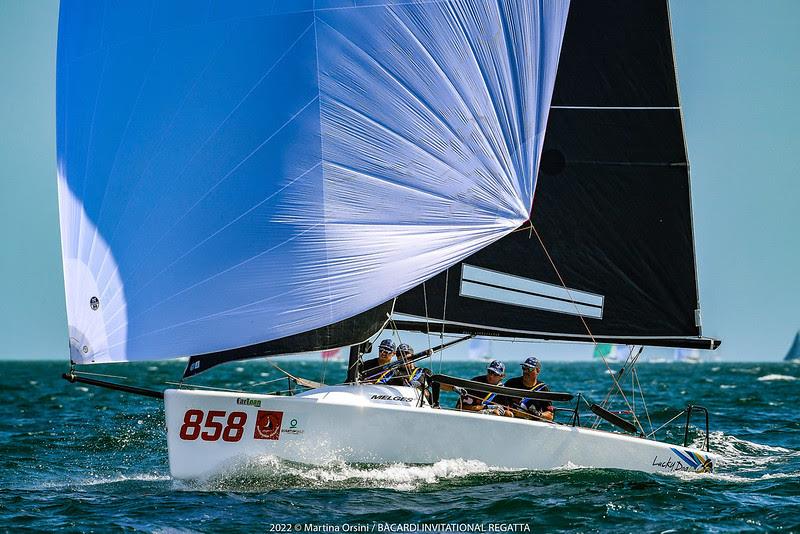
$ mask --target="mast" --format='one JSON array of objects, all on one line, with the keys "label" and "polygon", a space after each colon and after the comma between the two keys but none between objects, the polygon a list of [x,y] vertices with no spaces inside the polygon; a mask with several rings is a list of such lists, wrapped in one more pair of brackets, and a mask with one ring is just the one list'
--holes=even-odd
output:
[{"label": "mast", "polygon": [[348,365],[347,376],[345,381],[348,383],[356,382],[359,375],[360,375],[361,361],[360,359],[362,354],[360,345],[354,345],[350,347]]}]

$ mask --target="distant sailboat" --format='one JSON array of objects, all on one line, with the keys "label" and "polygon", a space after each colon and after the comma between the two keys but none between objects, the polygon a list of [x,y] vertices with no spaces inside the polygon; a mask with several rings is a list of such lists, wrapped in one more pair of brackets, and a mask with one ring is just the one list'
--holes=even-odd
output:
[{"label": "distant sailboat", "polygon": [[605,359],[606,362],[624,362],[627,358],[630,351],[626,345],[619,345],[604,343],[596,345],[593,356],[594,360],[600,360]]},{"label": "distant sailboat", "polygon": [[700,363],[702,359],[700,351],[697,349],[687,349],[683,348],[681,349],[676,349],[674,352],[674,359],[676,362],[689,363]]},{"label": "distant sailboat", "polygon": [[491,340],[483,339],[471,339],[468,348],[468,360],[487,361],[491,361],[493,358]]},{"label": "distant sailboat", "polygon": [[321,354],[322,360],[325,362],[339,362],[344,361],[344,357],[341,348],[322,351]]},{"label": "distant sailboat", "polygon": [[786,361],[800,361],[800,331],[798,331],[795,337],[792,345],[788,351],[784,359]]}]

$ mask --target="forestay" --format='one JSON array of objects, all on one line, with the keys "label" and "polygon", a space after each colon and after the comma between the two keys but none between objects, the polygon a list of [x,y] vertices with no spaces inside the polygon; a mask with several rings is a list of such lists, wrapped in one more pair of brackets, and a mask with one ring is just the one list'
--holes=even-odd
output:
[{"label": "forestay", "polygon": [[[335,324],[372,309],[509,233],[528,219],[568,6],[566,1],[503,0],[282,0],[271,2],[150,1],[89,4],[66,0],[61,3],[57,72],[57,156],[62,244],[72,360],[76,363],[158,359],[244,348]],[[378,327],[369,319],[345,337],[360,340]]]}]

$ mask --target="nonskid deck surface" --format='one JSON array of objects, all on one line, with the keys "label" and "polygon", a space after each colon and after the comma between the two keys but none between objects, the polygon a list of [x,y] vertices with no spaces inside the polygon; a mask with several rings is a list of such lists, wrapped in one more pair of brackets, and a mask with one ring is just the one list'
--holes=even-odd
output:
[{"label": "nonskid deck surface", "polygon": [[291,397],[249,394],[217,391],[166,390],[165,401],[171,474],[178,479],[200,478],[253,458],[271,456],[291,461],[318,465],[331,462],[431,464],[443,459],[476,460],[497,468],[547,470],[570,465],[654,472],[704,472],[712,469],[721,458],[717,455],[693,449],[606,431],[421,406],[415,388],[378,385],[342,385],[319,388]]}]

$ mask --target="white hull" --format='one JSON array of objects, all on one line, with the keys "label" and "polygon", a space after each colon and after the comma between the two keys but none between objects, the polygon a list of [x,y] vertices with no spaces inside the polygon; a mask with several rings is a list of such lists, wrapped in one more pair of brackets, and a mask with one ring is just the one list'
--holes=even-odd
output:
[{"label": "white hull", "polygon": [[413,388],[373,385],[356,386],[329,386],[291,397],[197,390],[166,390],[165,403],[171,475],[178,479],[197,479],[231,469],[254,458],[268,456],[309,464],[322,464],[330,462],[431,464],[443,459],[477,460],[494,467],[521,469],[547,470],[569,465],[655,472],[702,471],[701,462],[707,460],[716,466],[720,457],[701,451],[609,432],[487,415],[417,406],[416,392]]}]

